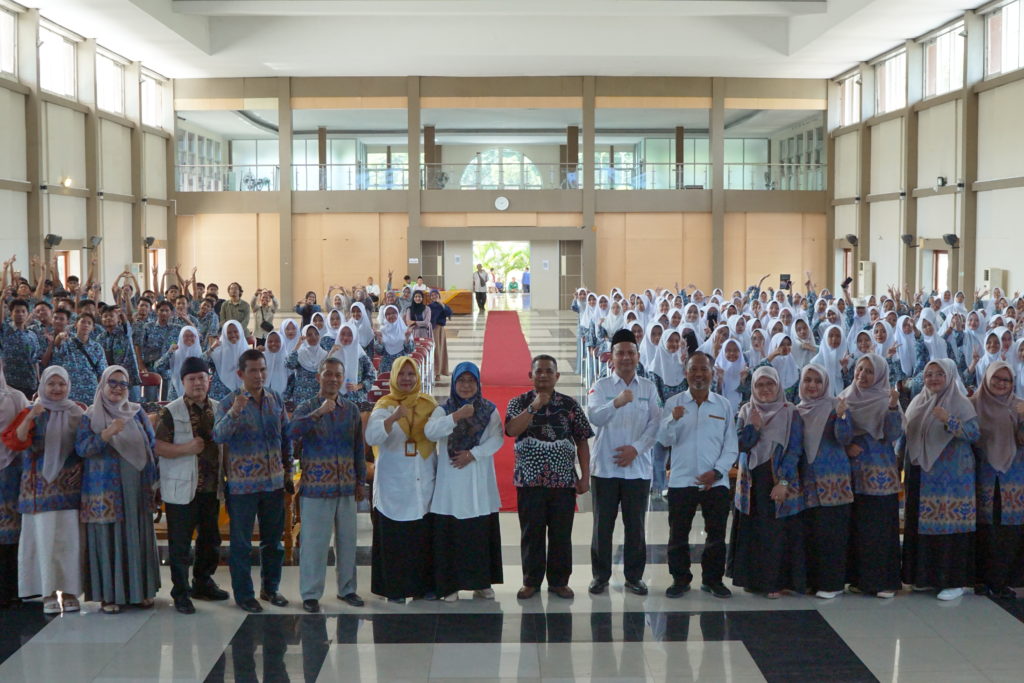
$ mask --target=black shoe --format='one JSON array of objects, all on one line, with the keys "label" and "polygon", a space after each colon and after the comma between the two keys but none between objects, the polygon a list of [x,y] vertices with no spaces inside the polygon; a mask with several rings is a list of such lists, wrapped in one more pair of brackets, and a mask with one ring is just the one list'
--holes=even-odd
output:
[{"label": "black shoe", "polygon": [[637,582],[626,581],[624,585],[626,590],[636,595],[645,596],[648,594],[648,588],[642,580],[638,580]]},{"label": "black shoe", "polygon": [[987,590],[987,595],[993,599],[1011,600],[1018,598],[1016,593],[1012,588],[1006,587],[998,589],[989,587]]},{"label": "black shoe", "polygon": [[320,606],[318,601],[314,599],[303,600],[302,606],[305,611],[311,613],[320,613]]},{"label": "black shoe", "polygon": [[195,599],[211,601],[221,601],[229,599],[229,593],[221,588],[211,580],[203,584],[196,584],[194,581],[190,593],[192,598]]},{"label": "black shoe", "polygon": [[666,597],[674,599],[682,596],[691,589],[690,583],[674,582],[665,592]]},{"label": "black shoe", "polygon": [[260,600],[267,601],[277,607],[284,607],[290,603],[283,595],[278,592],[270,593],[264,590],[260,594]]},{"label": "black shoe", "polygon": [[723,583],[719,582],[711,584],[701,584],[701,590],[709,593],[718,598],[727,598],[731,597],[732,593]]},{"label": "black shoe", "polygon": [[179,613],[188,615],[196,613],[194,605],[188,596],[174,599],[174,607]]},{"label": "black shoe", "polygon": [[344,602],[353,607],[362,607],[365,605],[365,601],[357,594],[353,592],[348,594],[344,596],[338,595],[338,599]]},{"label": "black shoe", "polygon": [[597,579],[593,579],[589,586],[588,590],[590,594],[598,595],[604,592],[608,586],[608,582]]},{"label": "black shoe", "polygon": [[259,602],[254,598],[248,598],[238,603],[238,606],[245,611],[251,613],[259,613],[263,611],[263,609]]}]

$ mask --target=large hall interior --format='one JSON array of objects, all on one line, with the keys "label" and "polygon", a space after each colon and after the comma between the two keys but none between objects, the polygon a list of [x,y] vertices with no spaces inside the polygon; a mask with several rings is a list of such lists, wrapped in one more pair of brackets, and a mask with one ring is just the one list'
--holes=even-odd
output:
[{"label": "large hall interior", "polygon": [[629,0],[0,0],[0,681],[884,681],[1021,681],[1024,676],[1024,398],[1024,0]]}]

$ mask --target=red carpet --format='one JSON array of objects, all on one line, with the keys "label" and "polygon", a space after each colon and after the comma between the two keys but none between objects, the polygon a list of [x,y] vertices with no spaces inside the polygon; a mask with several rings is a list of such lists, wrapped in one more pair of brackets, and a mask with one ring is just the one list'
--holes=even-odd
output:
[{"label": "red carpet", "polygon": [[[503,423],[508,403],[514,397],[533,388],[528,376],[531,359],[531,354],[520,326],[517,313],[510,311],[495,311],[488,313],[485,329],[481,373],[484,396],[496,405]],[[513,440],[507,437],[502,447],[495,455],[495,469],[500,496],[502,511],[516,511],[516,491],[512,482],[514,461]]]}]

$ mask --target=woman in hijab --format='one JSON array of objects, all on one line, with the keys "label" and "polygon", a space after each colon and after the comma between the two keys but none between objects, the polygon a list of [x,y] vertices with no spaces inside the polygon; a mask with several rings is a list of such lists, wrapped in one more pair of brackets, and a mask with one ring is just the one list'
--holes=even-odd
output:
[{"label": "woman in hijab", "polygon": [[725,343],[714,361],[715,383],[713,390],[725,397],[729,401],[732,408],[732,415],[735,417],[742,405],[749,401],[751,389],[749,381],[750,373],[742,353],[739,340],[729,338]]},{"label": "woman in hijab", "polygon": [[908,406],[906,417],[906,446],[907,464],[905,472],[906,495],[903,558],[903,582],[918,588],[938,589],[939,600],[953,600],[963,595],[963,586],[973,586],[975,574],[975,536],[976,515],[975,460],[971,445],[978,440],[980,434],[976,409],[959,390],[956,365],[950,358],[929,362],[924,370],[924,389]]},{"label": "woman in hijab", "polygon": [[977,493],[977,577],[991,598],[1012,599],[1017,597],[1011,586],[1021,580],[1019,562],[1024,555],[1024,446],[1024,402],[1013,395],[1014,372],[1010,364],[997,359],[987,367],[977,391],[970,399],[977,412],[980,436],[973,448],[977,461],[976,479]]},{"label": "woman in hijab", "polygon": [[167,400],[172,401],[183,395],[183,387],[180,377],[180,369],[185,360],[190,357],[202,357],[203,353],[200,343],[199,331],[194,326],[184,326],[179,333],[177,344],[172,344],[154,366],[154,370],[164,376],[170,376],[172,385],[168,388]]},{"label": "woman in hijab", "polygon": [[432,339],[432,331],[431,312],[426,303],[425,298],[425,293],[421,290],[417,290],[412,293],[412,299],[410,305],[405,311],[403,316],[406,324],[413,329],[413,337],[420,338]]},{"label": "woman in hijab", "polygon": [[640,362],[647,368],[651,368],[653,364],[661,339],[664,335],[664,327],[661,322],[654,321],[649,324],[645,333],[639,344]]},{"label": "woman in hijab", "polygon": [[366,403],[368,393],[372,388],[377,375],[370,359],[356,341],[357,329],[350,323],[346,323],[341,329],[336,343],[329,353],[333,357],[339,358],[342,362],[344,369],[344,385],[340,395],[358,405]]},{"label": "woman in hijab", "polygon": [[411,353],[415,347],[412,338],[413,328],[405,324],[400,318],[398,307],[390,305],[381,310],[385,320],[375,334],[374,352],[381,356],[379,368],[380,373],[390,372],[394,361],[402,355]]},{"label": "woman in hijab", "polygon": [[437,406],[433,398],[421,392],[420,368],[410,356],[399,356],[394,363],[389,381],[390,392],[376,402],[366,428],[366,443],[374,447],[376,467],[373,494],[373,534],[371,572],[371,591],[393,602],[404,603],[407,597],[436,597],[431,523],[428,517],[434,488],[437,461],[435,443],[426,436],[425,427]]},{"label": "woman in hijab", "polygon": [[308,291],[303,301],[298,301],[293,310],[301,316],[302,325],[304,326],[310,323],[313,314],[321,311],[321,307],[317,303],[317,297],[316,293],[312,291]]},{"label": "woman in hijab", "polygon": [[446,338],[446,324],[453,315],[452,309],[446,304],[442,303],[439,290],[433,289],[430,293],[431,300],[429,305],[434,347],[434,360],[435,382],[439,381],[442,375],[449,375],[449,363]]},{"label": "woman in hijab", "polygon": [[899,498],[900,481],[894,444],[903,434],[903,420],[897,391],[889,386],[886,360],[871,352],[856,361],[852,382],[838,397],[845,402],[847,413],[852,424],[852,442],[845,448],[850,460],[852,484],[854,494],[847,575],[852,591],[874,594],[881,598],[892,598],[901,587],[900,574]]},{"label": "woman in hijab", "polygon": [[[0,609],[5,609],[18,600],[18,542],[21,526],[18,510],[19,486],[22,470],[21,460],[15,452],[0,442]],[[0,359],[0,433],[7,429],[18,415],[28,407],[28,402],[23,393],[7,386],[2,356]]]},{"label": "woman in hijab", "polygon": [[830,376],[823,366],[809,364],[801,372],[800,399],[797,409],[804,426],[804,458],[801,462],[800,477],[804,501],[805,543],[809,586],[819,598],[834,599],[845,589],[850,517],[853,497],[850,462],[844,447],[852,441],[852,427],[845,400],[837,400],[830,391]]},{"label": "woman in hijab", "polygon": [[368,357],[373,355],[374,332],[373,325],[369,316],[368,310],[364,304],[360,302],[354,302],[350,310],[350,317],[348,322],[355,326],[357,333],[357,341]]},{"label": "woman in hijab", "polygon": [[260,349],[264,355],[267,367],[267,376],[265,387],[270,389],[284,397],[292,374],[286,363],[290,353],[285,350],[284,342],[281,334],[275,330],[270,332],[265,339],[265,345]]},{"label": "woman in hijab", "polygon": [[[76,597],[82,593],[81,559],[82,553],[79,518],[82,488],[82,462],[74,448],[76,434],[84,408],[68,398],[71,388],[68,372],[59,366],[49,366],[40,376],[38,397],[31,407],[23,409],[0,437],[7,448],[16,453],[23,453],[18,509],[22,523],[18,554],[18,592],[20,596],[43,595],[43,614],[78,611],[81,607]],[[57,590],[62,592],[62,605],[57,598]]]},{"label": "woman in hijab", "polygon": [[328,350],[334,346],[341,328],[345,321],[345,317],[340,309],[335,308],[331,310],[327,318],[324,330],[319,330],[321,334],[320,341],[322,347]]},{"label": "woman in hijab", "polygon": [[821,366],[829,376],[828,389],[832,396],[838,396],[846,385],[844,374],[849,363],[849,358],[845,348],[842,329],[839,325],[827,325],[823,332],[823,336],[818,352],[810,362]]},{"label": "woman in hijab", "polygon": [[155,508],[154,485],[158,477],[154,454],[155,435],[149,420],[139,404],[128,402],[129,377],[123,367],[115,365],[104,370],[92,404],[83,416],[78,427],[75,449],[84,462],[80,521],[85,525],[85,600],[102,602],[102,612],[111,614],[120,612],[123,605],[132,604],[149,609],[160,586],[159,557],[152,517]]},{"label": "woman in hijab", "polygon": [[1001,350],[1001,340],[1002,332],[1007,328],[999,327],[988,332],[984,337],[983,353],[972,359],[965,374],[965,385],[977,388],[981,386],[987,367],[997,361],[1003,360]]},{"label": "woman in hijab", "polygon": [[801,369],[808,364],[818,351],[817,345],[815,343],[810,328],[807,323],[803,318],[797,318],[792,326],[792,340],[793,344],[791,354],[797,367]]},{"label": "woman in hijab", "polygon": [[735,496],[736,515],[732,527],[728,573],[734,584],[750,591],[765,593],[769,599],[778,599],[784,589],[803,592],[806,586],[806,573],[801,522],[798,514],[803,507],[798,468],[803,450],[803,423],[794,406],[786,401],[776,368],[762,365],[753,372],[751,401],[741,408],[738,417],[739,443],[739,471]]},{"label": "woman in hijab", "polygon": [[798,400],[799,370],[791,354],[792,342],[788,333],[777,333],[772,338],[768,355],[762,363],[762,366],[770,365],[777,371],[779,380],[783,388],[785,401],[795,402]]},{"label": "woman in hijab", "polygon": [[291,353],[298,345],[301,341],[301,327],[295,319],[289,318],[282,323],[280,329],[280,335],[284,351],[286,355]]},{"label": "woman in hijab", "polygon": [[287,369],[293,371],[293,378],[283,398],[296,404],[318,395],[320,389],[317,375],[321,361],[328,356],[328,351],[321,346],[319,333],[314,325],[310,324],[304,327],[302,331],[303,340],[299,345],[287,358],[285,364]]},{"label": "woman in hijab", "polygon": [[223,326],[220,338],[212,343],[204,356],[204,360],[210,363],[213,374],[209,392],[209,397],[217,402],[242,385],[237,373],[238,365],[238,359],[244,352],[250,348],[241,325],[238,321],[230,320]]},{"label": "woman in hijab", "polygon": [[[673,396],[686,390],[688,386],[685,377],[685,365],[688,352],[680,333],[673,328],[661,335],[658,346],[654,349],[652,362],[645,368],[647,378],[654,382],[660,396],[662,404]],[[653,497],[662,498],[667,495],[667,465],[669,449],[656,441],[652,451],[652,475],[651,490]]]},{"label": "woman in hijab", "polygon": [[64,368],[68,373],[72,388],[69,398],[74,401],[85,403],[91,400],[99,379],[107,365],[106,356],[102,346],[91,337],[95,327],[95,320],[91,314],[82,312],[74,323],[75,334],[66,332],[56,335],[53,342],[54,348],[50,363]]},{"label": "woman in hijab", "polygon": [[503,583],[500,532],[498,513],[501,504],[496,479],[493,456],[503,444],[503,427],[496,405],[482,397],[479,369],[472,363],[464,362],[455,367],[448,400],[434,410],[425,427],[425,437],[436,442],[438,457],[437,471],[430,511],[433,515],[433,551],[434,575],[438,593],[447,601],[457,600],[459,590],[472,590],[477,598],[494,599],[493,584]]},{"label": "woman in hijab", "polygon": [[760,328],[756,328],[751,331],[750,340],[750,346],[745,353],[748,367],[755,367],[759,366],[764,362],[766,355],[765,333]]}]

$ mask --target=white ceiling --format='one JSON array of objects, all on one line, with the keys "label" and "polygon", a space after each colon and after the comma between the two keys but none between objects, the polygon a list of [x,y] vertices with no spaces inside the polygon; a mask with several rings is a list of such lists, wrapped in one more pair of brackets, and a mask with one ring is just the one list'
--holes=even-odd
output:
[{"label": "white ceiling", "polygon": [[30,0],[46,17],[171,77],[302,76],[386,76],[633,75],[827,78],[954,18],[979,0],[509,0]]}]

